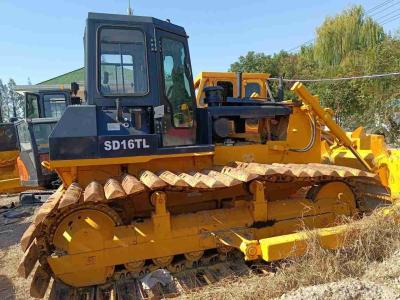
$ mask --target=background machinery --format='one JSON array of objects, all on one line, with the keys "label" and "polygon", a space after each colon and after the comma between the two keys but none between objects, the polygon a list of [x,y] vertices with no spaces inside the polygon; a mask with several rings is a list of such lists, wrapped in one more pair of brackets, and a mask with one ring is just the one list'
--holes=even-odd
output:
[{"label": "background machinery", "polygon": [[[299,231],[305,226],[316,231],[323,247],[338,248],[343,227],[337,224],[343,216],[359,217],[382,205],[390,204],[400,191],[394,179],[398,174],[398,163],[394,151],[387,149],[382,137],[366,135],[361,129],[348,135],[333,121],[331,112],[321,107],[317,97],[310,94],[299,82],[291,88],[299,100],[274,102],[263,87],[248,94],[227,94],[225,89],[200,76],[196,101],[186,32],[183,28],[156,18],[89,13],[85,34],[85,58],[87,105],[69,106],[50,135],[48,168],[57,172],[63,184],[41,208],[21,239],[21,247],[25,253],[18,270],[26,279],[39,262],[32,279],[31,296],[39,298],[43,297],[53,276],[54,282],[50,297],[57,299],[85,293],[102,300],[114,292],[119,300],[142,297],[137,280],[157,269],[166,269],[178,278],[185,270],[195,275],[198,269],[210,279],[220,271],[209,266],[237,259],[249,261],[273,261],[304,253],[307,235]],[[243,76],[225,73],[219,77],[236,78],[238,87],[243,86]],[[327,135],[333,138],[327,143],[322,137]]]},{"label": "background machinery", "polygon": [[53,86],[49,87],[23,86],[18,86],[18,92],[24,96],[24,118],[15,120],[11,123],[0,124],[0,144],[2,145],[0,151],[0,156],[4,162],[0,167],[2,169],[0,181],[0,192],[10,192],[30,189],[47,188],[54,188],[57,184],[57,175],[42,166],[41,163],[48,160],[49,150],[49,145],[48,138],[55,125],[65,110],[68,105],[81,104],[81,99],[77,94],[79,90],[79,86],[73,83],[69,89]]},{"label": "background machinery", "polygon": [[18,170],[16,162],[19,155],[19,146],[14,124],[12,123],[0,123],[0,193],[5,192],[10,192],[8,193],[17,192],[25,189],[21,187]]}]

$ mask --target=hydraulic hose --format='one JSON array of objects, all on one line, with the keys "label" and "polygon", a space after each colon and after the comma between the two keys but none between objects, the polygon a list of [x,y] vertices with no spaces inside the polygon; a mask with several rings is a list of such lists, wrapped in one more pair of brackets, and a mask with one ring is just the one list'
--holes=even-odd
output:
[{"label": "hydraulic hose", "polygon": [[309,114],[307,114],[310,122],[311,131],[312,131],[311,137],[309,143],[304,148],[298,149],[289,149],[289,151],[294,152],[307,152],[314,146],[316,138],[317,131],[316,128],[316,119],[314,115],[313,119]]}]

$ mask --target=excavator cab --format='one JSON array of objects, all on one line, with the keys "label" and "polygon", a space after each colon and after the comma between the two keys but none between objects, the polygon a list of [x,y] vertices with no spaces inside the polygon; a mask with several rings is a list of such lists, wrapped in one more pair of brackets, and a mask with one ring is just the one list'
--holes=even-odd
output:
[{"label": "excavator cab", "polygon": [[25,108],[25,117],[15,122],[14,124],[18,138],[18,145],[20,152],[17,162],[21,185],[28,187],[37,187],[54,188],[57,184],[57,177],[56,173],[49,171],[41,162],[48,161],[49,155],[49,144],[48,139],[52,131],[68,105],[81,103],[81,99],[75,95],[79,88],[73,82],[71,89],[41,88],[32,88],[24,89],[25,87],[21,86],[19,92],[24,96]]},{"label": "excavator cab", "polygon": [[14,124],[17,133],[20,152],[17,160],[17,164],[20,178],[20,182],[22,186],[33,187],[55,188],[58,175],[50,171],[42,165],[42,162],[47,161],[49,156],[49,144],[48,139],[59,118],[36,118],[34,119],[23,119],[18,121]]},{"label": "excavator cab", "polygon": [[69,92],[63,91],[52,90],[48,91],[28,92],[24,92],[25,100],[25,119],[48,118],[60,118],[63,113],[68,105],[71,105],[71,97]]}]

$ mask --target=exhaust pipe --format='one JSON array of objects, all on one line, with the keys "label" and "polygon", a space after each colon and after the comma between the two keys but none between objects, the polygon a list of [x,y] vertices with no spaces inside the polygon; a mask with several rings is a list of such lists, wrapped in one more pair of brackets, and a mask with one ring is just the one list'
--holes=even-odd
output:
[{"label": "exhaust pipe", "polygon": [[237,72],[236,74],[237,84],[238,98],[242,98],[242,72]]},{"label": "exhaust pipe", "polygon": [[284,87],[283,78],[284,74],[283,76],[279,76],[278,89],[278,93],[277,97],[279,103],[280,102],[284,101]]}]

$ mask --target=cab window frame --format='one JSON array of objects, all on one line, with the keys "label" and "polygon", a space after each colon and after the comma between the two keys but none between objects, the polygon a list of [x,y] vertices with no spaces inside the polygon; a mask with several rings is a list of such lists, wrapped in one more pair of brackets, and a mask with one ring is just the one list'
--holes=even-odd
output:
[{"label": "cab window frame", "polygon": [[[250,98],[253,93],[255,92],[259,95],[261,96],[262,91],[262,87],[259,82],[255,81],[246,81],[246,83],[244,87],[244,96],[248,98]],[[258,87],[258,93],[257,91],[253,91],[249,96],[248,89],[247,91],[248,86],[254,86],[257,85]]]},{"label": "cab window frame", "polygon": [[[174,116],[173,112],[174,112],[173,106],[168,97],[166,93],[165,77],[164,60],[164,55],[162,50],[160,56],[162,91],[163,96],[167,102],[171,110],[171,124],[174,129],[191,129],[195,127],[196,119],[194,113],[196,105],[195,91],[193,81],[188,78],[188,82],[191,95],[190,96],[191,100],[192,118],[191,126],[176,126],[174,120]],[[193,71],[191,66],[188,45],[185,40],[177,38],[174,36],[167,35],[169,36],[161,36],[160,39],[161,46],[165,39],[174,41],[178,42],[182,44],[184,49],[185,59],[184,64],[186,68],[187,62],[190,67],[190,72],[193,79]]]},{"label": "cab window frame", "polygon": [[[55,93],[46,93],[42,94],[42,98],[43,112],[43,118],[61,118],[61,117],[67,108],[69,104],[68,101],[68,96],[63,92]],[[45,99],[49,97],[57,97],[62,96],[64,99],[65,108],[64,109],[60,116],[47,115],[52,113],[52,110],[50,109],[50,112],[47,111],[46,107],[46,103]],[[50,107],[51,108],[51,105],[49,100]]]},{"label": "cab window frame", "polygon": [[[97,28],[96,33],[96,89],[98,94],[105,98],[133,97],[142,97],[150,94],[150,75],[149,71],[148,50],[149,52],[147,37],[145,30],[143,28],[135,26],[115,25],[102,25]],[[146,92],[140,93],[125,93],[119,94],[115,93],[111,94],[104,94],[101,88],[101,41],[100,39],[101,35],[101,31],[105,29],[112,29],[116,30],[120,29],[125,30],[134,30],[139,31],[143,34],[144,50],[144,63],[146,67]]]}]

